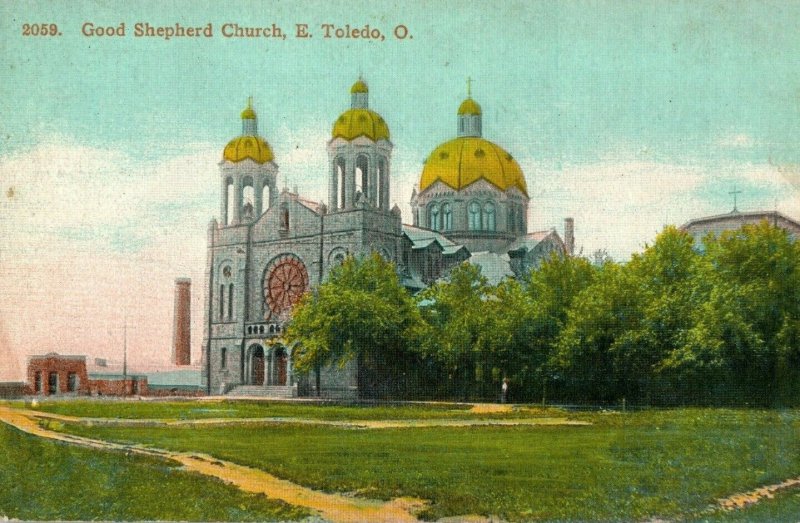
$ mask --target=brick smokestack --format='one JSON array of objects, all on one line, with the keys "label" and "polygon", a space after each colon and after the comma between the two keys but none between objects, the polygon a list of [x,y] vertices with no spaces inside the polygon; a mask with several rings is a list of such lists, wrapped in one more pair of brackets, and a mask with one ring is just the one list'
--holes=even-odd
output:
[{"label": "brick smokestack", "polygon": [[175,365],[191,365],[191,330],[190,323],[191,319],[190,314],[191,304],[191,279],[187,278],[176,278],[175,283],[174,311],[173,342],[172,360]]},{"label": "brick smokestack", "polygon": [[572,256],[574,255],[574,246],[575,242],[574,235],[574,219],[570,217],[571,218],[565,218],[564,223],[564,241],[566,249],[567,255]]}]

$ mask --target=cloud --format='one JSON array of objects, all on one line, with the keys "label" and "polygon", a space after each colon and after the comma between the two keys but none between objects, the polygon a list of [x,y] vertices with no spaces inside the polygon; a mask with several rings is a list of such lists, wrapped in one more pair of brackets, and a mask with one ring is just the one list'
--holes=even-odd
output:
[{"label": "cloud", "polygon": [[719,147],[728,148],[737,148],[744,149],[751,148],[757,145],[756,141],[753,137],[746,133],[732,133],[719,137],[714,144]]},{"label": "cloud", "polygon": [[119,358],[121,342],[119,331],[127,313],[131,327],[130,343],[132,364],[152,361],[169,362],[171,336],[173,279],[177,276],[192,276],[194,284],[193,348],[197,351],[202,322],[201,301],[205,255],[206,225],[217,207],[217,174],[218,148],[202,144],[187,145],[184,154],[168,159],[129,156],[123,149],[104,149],[77,144],[62,136],[51,136],[31,149],[0,157],[0,179],[3,189],[1,229],[5,244],[0,252],[0,293],[6,298],[0,306],[5,338],[0,343],[21,355],[53,351]]}]

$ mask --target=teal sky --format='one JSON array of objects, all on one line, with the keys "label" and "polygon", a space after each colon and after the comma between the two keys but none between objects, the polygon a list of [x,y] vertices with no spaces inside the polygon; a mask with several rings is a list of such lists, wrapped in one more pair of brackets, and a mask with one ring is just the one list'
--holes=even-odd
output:
[{"label": "teal sky", "polygon": [[[466,78],[472,77],[472,96],[482,105],[484,136],[506,148],[524,168],[531,198],[528,230],[561,229],[564,217],[575,217],[577,249],[586,255],[603,248],[619,261],[642,249],[667,224],[732,210],[732,187],[740,189],[740,210],[774,209],[800,220],[800,2],[711,1],[507,1],[495,3],[459,1],[193,1],[114,2],[98,1],[0,2],[0,201],[0,296],[0,377],[21,374],[23,355],[48,350],[114,358],[120,345],[119,325],[126,314],[132,324],[132,364],[168,360],[174,277],[187,275],[195,281],[194,306],[202,311],[206,226],[219,209],[218,166],[224,144],[241,132],[239,114],[252,94],[261,133],[272,146],[280,169],[279,182],[314,200],[326,200],[327,142],[333,121],[349,106],[349,88],[361,73],[370,87],[370,105],[389,123],[393,145],[391,197],[410,223],[409,198],[429,151],[456,134],[456,109],[466,94]],[[140,21],[157,26],[214,26],[214,38],[134,38],[134,25]],[[289,35],[285,40],[223,38],[220,27],[227,22],[256,27],[277,24]],[[387,40],[323,39],[320,24],[380,28]],[[126,38],[85,37],[80,32],[85,21],[101,26],[126,24]],[[57,38],[21,36],[24,23],[56,23],[63,34]],[[194,354],[199,354],[202,314],[193,314]],[[294,39],[295,24],[308,23],[312,39]],[[398,42],[390,33],[402,23],[413,37]]]},{"label": "teal sky", "polygon": [[[65,133],[91,144],[122,143],[150,154],[172,155],[181,142],[223,143],[239,129],[235,117],[249,94],[254,95],[265,135],[281,123],[291,127],[328,126],[347,104],[346,89],[360,71],[372,87],[372,104],[390,123],[396,145],[425,151],[452,134],[454,109],[464,96],[466,76],[474,78],[474,95],[487,112],[486,132],[500,143],[511,144],[523,133],[525,152],[543,162],[585,162],[620,154],[679,162],[720,157],[754,161],[797,162],[800,133],[800,30],[799,2],[502,2],[493,7],[481,2],[248,2],[221,3],[175,2],[134,2],[132,6],[109,2],[5,2],[0,9],[4,70],[0,89],[5,149],[26,148],[43,130]],[[387,34],[397,23],[407,25],[414,40],[396,41],[324,40],[316,26],[325,23],[380,26]],[[308,23],[315,34],[311,40],[225,39],[218,32],[225,21],[255,26],[275,22],[289,32],[296,23]],[[138,20],[157,25],[213,23],[217,34],[211,39],[134,38],[130,33]],[[103,25],[125,22],[129,34],[125,39],[86,38],[80,32],[84,20]],[[56,22],[64,34],[58,39],[18,37],[23,22],[40,20]],[[714,145],[722,135],[748,135],[756,145],[745,152],[720,150]],[[170,144],[153,151],[153,143]]]}]

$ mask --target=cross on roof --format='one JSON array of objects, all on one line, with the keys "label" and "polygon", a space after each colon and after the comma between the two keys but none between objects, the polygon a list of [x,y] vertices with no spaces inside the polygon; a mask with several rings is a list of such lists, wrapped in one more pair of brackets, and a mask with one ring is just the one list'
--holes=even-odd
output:
[{"label": "cross on roof", "polygon": [[733,190],[728,193],[734,196],[734,205],[733,212],[737,212],[738,211],[737,204],[737,195],[742,193],[742,191],[741,190],[737,190],[735,184]]},{"label": "cross on roof", "polygon": [[468,77],[467,80],[467,92],[468,98],[471,98],[471,85],[472,81],[471,77]]}]

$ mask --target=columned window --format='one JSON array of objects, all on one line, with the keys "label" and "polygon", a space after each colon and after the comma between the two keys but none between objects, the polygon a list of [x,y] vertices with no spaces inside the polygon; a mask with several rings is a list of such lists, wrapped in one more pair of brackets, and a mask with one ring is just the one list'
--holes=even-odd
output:
[{"label": "columned window", "polygon": [[495,206],[493,202],[488,202],[484,204],[483,211],[483,230],[494,231],[496,230],[496,219]]},{"label": "columned window", "polygon": [[469,230],[481,230],[481,206],[478,202],[474,201],[469,203],[468,210],[468,226]]},{"label": "columned window", "polygon": [[434,204],[430,204],[429,219],[429,227],[433,230],[437,231],[441,229],[440,216],[440,210],[438,204],[432,203]]},{"label": "columned window", "polygon": [[452,230],[452,209],[450,203],[444,203],[442,206],[443,230],[448,231]]}]

